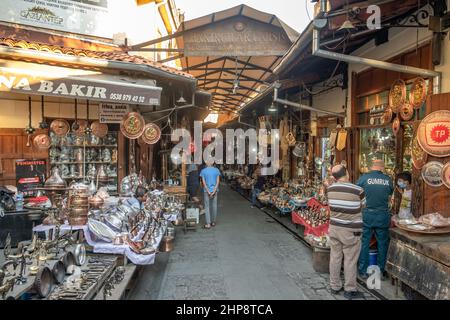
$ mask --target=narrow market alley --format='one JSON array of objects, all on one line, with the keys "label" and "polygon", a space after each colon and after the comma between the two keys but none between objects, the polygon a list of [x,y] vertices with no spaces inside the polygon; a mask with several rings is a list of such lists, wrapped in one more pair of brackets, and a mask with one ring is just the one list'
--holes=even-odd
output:
[{"label": "narrow market alley", "polygon": [[[219,213],[217,226],[207,231],[200,227],[195,231],[188,231],[185,235],[181,228],[177,229],[175,249],[170,253],[159,253],[155,265],[146,267],[129,299],[240,299],[316,299],[320,300],[343,299],[343,294],[336,296],[330,294],[328,274],[319,274],[314,271],[312,265],[311,250],[270,217],[258,209],[251,208],[250,203],[223,183],[219,195]],[[370,294],[365,292],[365,299],[374,299]]]}]

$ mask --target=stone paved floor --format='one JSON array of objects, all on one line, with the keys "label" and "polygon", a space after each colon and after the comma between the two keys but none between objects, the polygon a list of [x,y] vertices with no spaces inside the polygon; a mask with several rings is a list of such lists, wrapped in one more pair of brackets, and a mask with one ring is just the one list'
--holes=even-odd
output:
[{"label": "stone paved floor", "polygon": [[[177,229],[175,248],[171,253],[158,253],[155,265],[146,267],[130,297],[132,299],[251,299],[282,299],[286,300],[297,299],[343,299],[343,296],[334,296],[329,293],[328,275],[316,273],[312,267],[311,250],[295,238],[271,218],[259,210],[250,208],[249,202],[224,185],[219,195],[219,214],[217,226],[209,231],[199,227],[197,231],[184,234],[181,229]],[[370,294],[365,293],[365,299],[374,299]]]}]

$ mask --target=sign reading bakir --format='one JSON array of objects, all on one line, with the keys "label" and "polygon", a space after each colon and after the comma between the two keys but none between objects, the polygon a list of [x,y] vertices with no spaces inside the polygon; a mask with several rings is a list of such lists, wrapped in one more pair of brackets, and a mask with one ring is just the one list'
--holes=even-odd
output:
[{"label": "sign reading bakir", "polygon": [[111,25],[107,23],[111,16],[108,0],[1,0],[2,9],[0,11],[0,20],[3,21],[22,24],[74,33],[83,34],[106,38],[112,38]]},{"label": "sign reading bakir", "polygon": [[82,98],[94,101],[108,102],[129,103],[147,105],[159,105],[161,96],[161,88],[148,85],[131,84],[127,82],[109,81],[93,78],[64,77],[56,79],[28,74],[24,73],[16,73],[8,72],[6,68],[0,68],[0,91],[24,93],[25,94],[31,94],[72,98]]}]

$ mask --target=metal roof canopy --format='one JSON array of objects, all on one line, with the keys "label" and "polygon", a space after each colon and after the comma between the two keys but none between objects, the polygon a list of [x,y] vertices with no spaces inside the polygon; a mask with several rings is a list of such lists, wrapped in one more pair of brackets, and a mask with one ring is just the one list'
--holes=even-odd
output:
[{"label": "metal roof canopy", "polygon": [[212,95],[211,109],[219,111],[236,111],[240,107],[266,88],[266,80],[270,76],[282,57],[289,49],[299,34],[274,15],[265,13],[244,5],[240,5],[232,8],[182,23],[177,33],[131,47],[131,51],[164,51],[164,49],[147,47],[172,39],[177,39],[179,50],[167,49],[167,52],[178,52],[173,57],[163,60],[166,62],[171,60],[180,59],[184,70],[198,79],[198,87],[211,93]]}]

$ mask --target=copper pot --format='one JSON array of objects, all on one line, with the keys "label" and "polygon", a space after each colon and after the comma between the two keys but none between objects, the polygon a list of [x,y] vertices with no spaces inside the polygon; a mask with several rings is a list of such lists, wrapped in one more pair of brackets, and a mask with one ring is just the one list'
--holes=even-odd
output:
[{"label": "copper pot", "polygon": [[88,196],[72,196],[70,200],[70,205],[74,207],[81,206],[87,206],[89,205],[89,201]]},{"label": "copper pot", "polygon": [[169,252],[173,250],[174,246],[173,241],[174,243],[174,237],[164,236],[161,242],[160,249],[161,252]]},{"label": "copper pot", "polygon": [[86,208],[80,207],[82,208],[74,208],[70,209],[70,214],[68,214],[72,217],[87,216],[88,214],[88,210],[87,206]]}]

